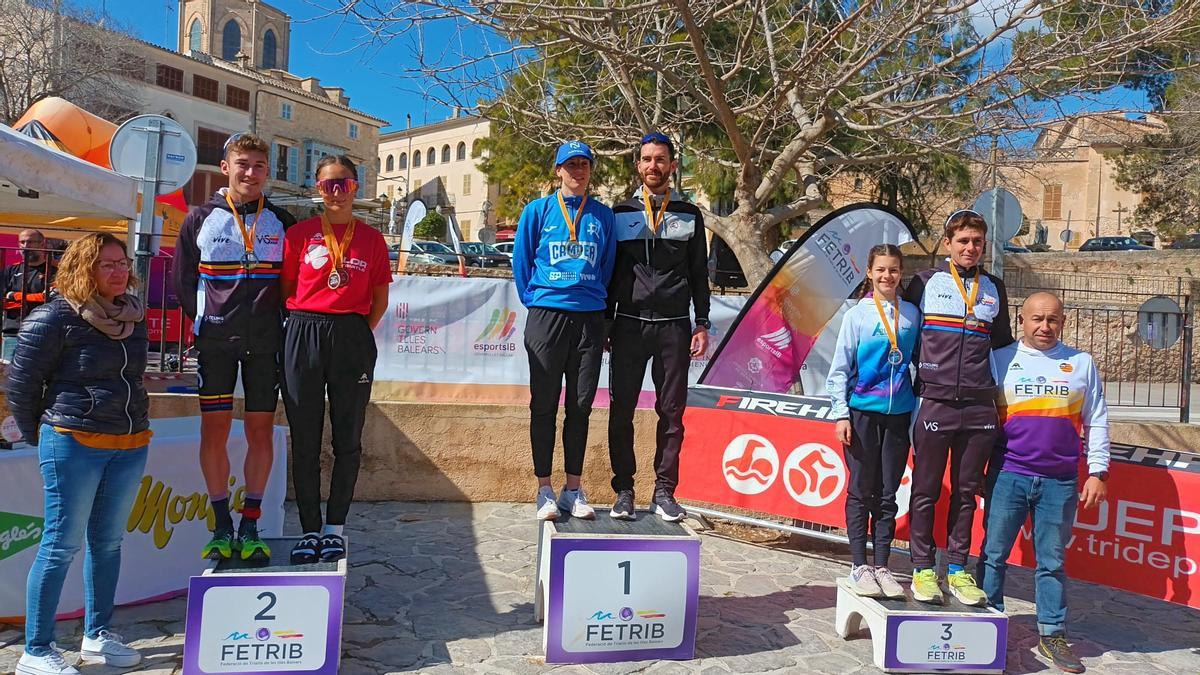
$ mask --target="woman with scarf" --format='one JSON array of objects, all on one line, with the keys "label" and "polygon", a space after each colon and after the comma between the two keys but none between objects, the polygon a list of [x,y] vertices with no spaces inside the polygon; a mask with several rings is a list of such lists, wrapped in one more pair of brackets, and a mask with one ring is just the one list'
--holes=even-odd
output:
[{"label": "woman with scarf", "polygon": [[142,657],[110,629],[125,527],[146,462],[149,440],[148,397],[142,381],[147,361],[148,340],[142,304],[130,291],[137,283],[123,243],[110,234],[90,234],[70,244],[62,259],[56,280],[58,296],[33,311],[22,324],[7,381],[8,406],[26,442],[37,447],[45,494],[44,506],[45,530],[27,582],[26,646],[15,672],[22,675],[77,674],[54,642],[55,615],[67,573],[82,544],[86,543],[84,636],[80,650],[82,661],[121,667],[135,666]]}]

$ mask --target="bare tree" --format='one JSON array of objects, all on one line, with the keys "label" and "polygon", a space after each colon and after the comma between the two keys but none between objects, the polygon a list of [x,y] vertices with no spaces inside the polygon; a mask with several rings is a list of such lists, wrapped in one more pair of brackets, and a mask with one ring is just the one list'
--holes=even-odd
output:
[{"label": "bare tree", "polygon": [[[631,141],[652,128],[667,130],[699,161],[723,167],[733,175],[733,211],[726,215],[706,214],[707,226],[731,244],[753,283],[769,270],[768,251],[780,224],[823,204],[823,185],[843,172],[909,161],[933,153],[971,153],[980,138],[1002,137],[1062,116],[1054,102],[1059,96],[1084,96],[1171,68],[1145,55],[1194,49],[1200,38],[1200,3],[1127,0],[891,0],[840,2],[825,0],[325,0],[338,3],[329,10],[353,17],[374,41],[410,38],[422,63],[417,70],[432,94],[442,91],[448,105],[476,106],[489,117],[504,119],[532,139],[582,137],[610,155],[630,152]],[[421,31],[431,22],[453,23],[459,30],[434,48]]]},{"label": "bare tree", "polygon": [[32,105],[42,99],[53,96],[62,97],[106,119],[117,120],[140,107],[128,78],[143,79],[145,63],[133,47],[130,38],[100,15],[73,7],[64,7],[61,0],[0,0],[0,122],[11,125]]}]

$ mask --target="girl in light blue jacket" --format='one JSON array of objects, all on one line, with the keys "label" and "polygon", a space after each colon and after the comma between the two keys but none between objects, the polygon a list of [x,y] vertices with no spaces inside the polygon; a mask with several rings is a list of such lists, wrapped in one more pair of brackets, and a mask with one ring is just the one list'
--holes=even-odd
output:
[{"label": "girl in light blue jacket", "polygon": [[[883,244],[871,248],[866,267],[872,290],[844,315],[826,384],[838,438],[843,443],[849,476],[846,506],[847,530],[852,558],[851,583],[861,596],[905,597],[903,590],[887,568],[898,508],[896,494],[906,466],[910,443],[909,435],[910,417],[916,403],[909,366],[922,327],[918,308],[897,296],[902,270],[902,254],[895,245]],[[873,565],[867,565],[866,546],[870,527],[874,544]]]}]

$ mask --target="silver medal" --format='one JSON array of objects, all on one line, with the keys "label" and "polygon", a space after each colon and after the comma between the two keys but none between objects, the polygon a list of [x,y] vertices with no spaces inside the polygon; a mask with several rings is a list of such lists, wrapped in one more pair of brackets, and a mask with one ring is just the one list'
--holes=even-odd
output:
[{"label": "silver medal", "polygon": [[242,256],[241,261],[244,267],[248,268],[252,268],[258,265],[259,260],[253,251],[248,251]]},{"label": "silver medal", "polygon": [[888,357],[888,361],[890,365],[895,366],[899,366],[903,360],[903,356],[900,350],[896,348],[894,348],[889,351]]}]

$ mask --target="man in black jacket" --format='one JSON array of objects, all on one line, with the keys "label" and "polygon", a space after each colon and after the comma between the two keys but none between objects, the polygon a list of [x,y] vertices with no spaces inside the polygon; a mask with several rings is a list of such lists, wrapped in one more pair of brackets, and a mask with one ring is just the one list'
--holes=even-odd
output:
[{"label": "man in black jacket", "polygon": [[[238,551],[244,560],[265,561],[271,553],[256,531],[263,495],[273,461],[272,431],[279,389],[278,359],[282,344],[282,301],[280,287],[285,229],[294,223],[292,215],[270,203],[261,192],[269,174],[267,142],[251,134],[238,134],[227,140],[221,168],[230,181],[207,202],[192,209],[182,224],[176,246],[174,276],[181,307],[195,323],[201,418],[200,461],[215,518],[214,538],[202,550],[203,557],[226,560]],[[244,468],[246,490],[238,531],[234,532],[230,512],[227,442],[233,418],[233,394],[240,369],[245,401],[244,426],[248,447]]]},{"label": "man in black jacket", "polygon": [[18,240],[23,259],[5,269],[3,273],[4,310],[3,333],[16,336],[21,322],[34,308],[45,302],[48,283],[53,284],[56,269],[46,252],[47,244],[44,234],[35,229],[27,229],[20,232]]},{"label": "man in black jacket", "polygon": [[[657,429],[655,462],[656,486],[651,509],[667,521],[679,521],[686,514],[673,497],[678,480],[679,455],[684,433],[682,421],[686,401],[690,359],[703,356],[708,349],[709,307],[706,242],[701,211],[670,189],[670,178],[679,165],[670,139],[657,131],[641,138],[636,167],[642,183],[631,199],[614,206],[617,253],[615,268],[608,292],[607,316],[612,322],[611,331],[609,447],[613,473],[612,486],[617,496],[610,514],[617,519],[634,519],[635,507],[633,487],[636,468],[633,420],[648,360],[656,394]],[[694,306],[695,328],[689,313]]]}]

